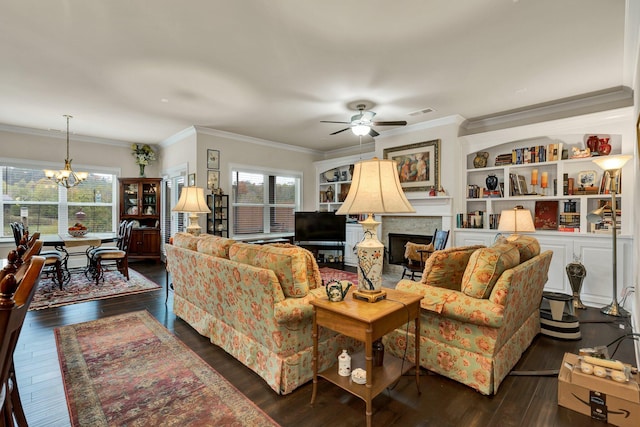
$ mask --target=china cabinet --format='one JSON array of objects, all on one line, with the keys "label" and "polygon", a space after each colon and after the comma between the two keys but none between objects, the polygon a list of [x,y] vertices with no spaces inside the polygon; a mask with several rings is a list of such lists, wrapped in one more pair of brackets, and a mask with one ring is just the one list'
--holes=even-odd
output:
[{"label": "china cabinet", "polygon": [[134,225],[129,252],[128,259],[151,259],[160,260],[161,254],[160,245],[161,241],[160,232],[161,178],[119,178],[119,221],[126,220],[133,221]]}]

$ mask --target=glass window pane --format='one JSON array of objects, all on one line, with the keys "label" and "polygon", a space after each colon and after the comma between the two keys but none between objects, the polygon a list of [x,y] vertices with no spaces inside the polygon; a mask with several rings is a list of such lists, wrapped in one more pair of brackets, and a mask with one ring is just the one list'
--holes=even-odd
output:
[{"label": "glass window pane", "polygon": [[112,215],[113,211],[110,205],[106,206],[102,206],[90,205],[85,207],[72,205],[68,207],[68,222],[69,226],[79,223],[87,227],[88,231],[94,233],[111,232],[112,230],[113,219]]},{"label": "glass window pane", "polygon": [[38,231],[42,234],[58,234],[58,205],[47,203],[25,203],[21,204],[4,204],[4,224],[5,236],[11,236],[10,222],[23,222],[28,229],[30,233]]},{"label": "glass window pane", "polygon": [[289,177],[276,177],[275,199],[273,202],[276,204],[295,204],[296,200],[296,191],[297,179]]},{"label": "glass window pane", "polygon": [[57,184],[47,179],[44,174],[44,170],[34,169],[30,169],[8,166],[3,168],[3,184],[5,188],[3,188],[3,201],[11,200],[12,201],[45,201],[58,202],[58,197]]},{"label": "glass window pane", "polygon": [[233,211],[234,213],[234,234],[255,234],[264,232],[264,225],[263,214],[265,208],[260,206],[236,206]]},{"label": "glass window pane", "polygon": [[271,215],[270,232],[275,233],[294,232],[294,209],[290,207],[275,207],[271,209]]},{"label": "glass window pane", "polygon": [[260,174],[235,171],[232,184],[233,186],[233,195],[235,203],[264,203],[264,175]]},{"label": "glass window pane", "polygon": [[106,174],[96,174],[90,173],[86,181],[68,190],[67,197],[69,203],[84,203],[88,202],[97,203],[105,203],[110,204],[114,200],[113,189],[113,184],[114,176]]}]

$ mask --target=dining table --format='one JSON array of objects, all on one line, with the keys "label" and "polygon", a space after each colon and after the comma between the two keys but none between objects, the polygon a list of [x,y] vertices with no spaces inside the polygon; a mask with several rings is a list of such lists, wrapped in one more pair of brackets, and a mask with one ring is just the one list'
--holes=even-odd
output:
[{"label": "dining table", "polygon": [[[71,256],[86,256],[88,251],[105,243],[113,242],[117,240],[117,233],[111,232],[106,233],[88,233],[83,236],[77,237],[66,234],[41,234],[40,238],[43,242],[43,246],[53,247],[62,253],[63,257],[61,261],[64,273],[63,282],[65,283],[69,281],[72,270],[79,270],[83,272],[86,270],[86,266],[80,267],[69,267],[68,263]],[[86,247],[85,251],[70,251],[69,249],[76,247]]]}]

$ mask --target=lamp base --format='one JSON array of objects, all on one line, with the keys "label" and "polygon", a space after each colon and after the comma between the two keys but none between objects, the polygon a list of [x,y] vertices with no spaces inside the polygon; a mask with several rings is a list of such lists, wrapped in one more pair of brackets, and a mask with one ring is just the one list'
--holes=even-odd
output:
[{"label": "lamp base", "polygon": [[612,303],[602,308],[600,311],[602,314],[618,317],[630,317],[630,313],[626,310],[624,308],[620,307],[617,301],[613,301]]},{"label": "lamp base", "polygon": [[386,299],[387,296],[386,291],[382,290],[376,291],[354,290],[352,294],[353,298],[366,301],[372,303],[374,303],[381,300]]},{"label": "lamp base", "polygon": [[198,215],[197,213],[193,213],[189,215],[189,224],[186,229],[187,233],[191,234],[195,236],[199,236],[201,233],[201,228],[199,224],[198,223]]}]

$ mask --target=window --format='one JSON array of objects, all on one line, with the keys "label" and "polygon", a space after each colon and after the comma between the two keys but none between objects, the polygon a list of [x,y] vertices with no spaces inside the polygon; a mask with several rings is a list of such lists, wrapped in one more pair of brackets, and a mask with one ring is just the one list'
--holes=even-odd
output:
[{"label": "window", "polygon": [[38,231],[43,234],[58,234],[65,233],[68,227],[78,222],[83,223],[92,232],[113,232],[117,215],[115,207],[117,176],[113,173],[90,172],[88,179],[76,187],[67,190],[45,177],[43,169],[19,164],[6,164],[0,165],[0,182],[2,190],[2,237],[12,237],[10,222],[21,221],[27,225],[30,232]]},{"label": "window", "polygon": [[293,172],[275,172],[234,168],[232,172],[232,194],[231,199],[234,235],[249,234],[277,234],[294,232],[294,211],[299,210],[300,204],[301,174]]}]

